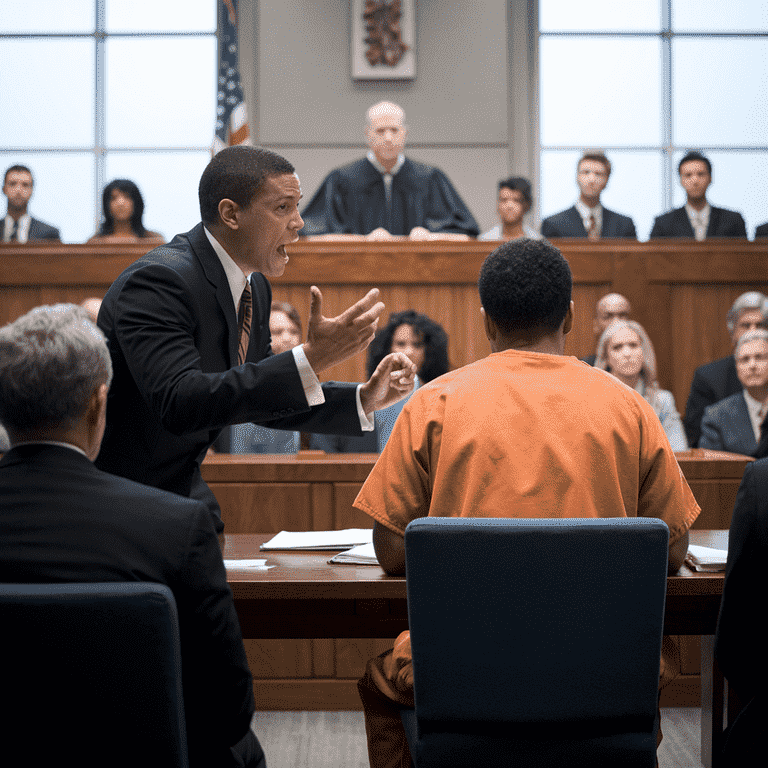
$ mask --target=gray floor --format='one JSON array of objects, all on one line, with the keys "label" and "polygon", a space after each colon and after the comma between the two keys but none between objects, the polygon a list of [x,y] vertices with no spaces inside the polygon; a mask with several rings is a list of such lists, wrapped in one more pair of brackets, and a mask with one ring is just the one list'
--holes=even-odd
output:
[{"label": "gray floor", "polygon": [[[257,712],[253,727],[264,748],[269,768],[368,768],[365,733],[362,713],[355,711],[335,712]],[[670,708],[662,710],[662,729],[664,736],[658,755],[660,768],[701,768],[700,755],[700,708]]]}]

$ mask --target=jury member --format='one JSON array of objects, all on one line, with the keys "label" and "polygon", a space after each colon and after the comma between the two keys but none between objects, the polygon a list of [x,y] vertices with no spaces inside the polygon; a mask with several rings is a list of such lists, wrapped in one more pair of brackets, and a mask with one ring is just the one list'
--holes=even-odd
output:
[{"label": "jury member", "polygon": [[715,640],[715,656],[724,676],[745,706],[726,734],[723,765],[727,768],[738,768],[751,764],[763,746],[765,725],[768,717],[768,666],[765,659],[763,612],[759,607],[763,604],[766,587],[765,563],[768,556],[768,458],[746,465],[738,493],[729,530],[727,564]]},{"label": "jury member", "polygon": [[292,165],[281,156],[264,149],[241,145],[224,149],[211,160],[200,179],[199,194],[202,223],[132,263],[107,290],[99,315],[99,325],[107,337],[114,368],[104,441],[96,464],[106,471],[207,502],[219,530],[223,529],[218,502],[201,477],[200,462],[224,426],[252,421],[278,428],[359,435],[373,427],[370,414],[395,402],[412,389],[415,369],[403,354],[388,356],[365,385],[318,383],[317,374],[367,348],[383,308],[376,288],[336,318],[323,317],[321,291],[313,285],[307,342],[277,356],[271,352],[269,326],[271,290],[267,277],[282,275],[288,262],[287,246],[296,241],[303,222],[299,214],[300,184]]},{"label": "jury member", "polygon": [[639,323],[628,320],[615,320],[602,334],[597,347],[596,368],[608,371],[626,385],[636,390],[648,401],[660,420],[671,446],[674,451],[686,451],[688,447],[682,423],[672,393],[659,387],[657,379],[656,358],[652,343],[646,331]]},{"label": "jury member", "polygon": [[636,238],[635,224],[631,218],[605,208],[600,201],[601,194],[607,185],[611,172],[611,164],[605,153],[590,151],[584,153],[577,164],[576,180],[579,190],[579,197],[572,207],[544,219],[542,223],[542,235],[547,238],[576,237],[597,240],[603,238]]},{"label": "jury member", "polygon": [[652,238],[694,238],[699,241],[715,237],[747,237],[745,221],[739,212],[711,206],[707,200],[706,193],[712,181],[712,166],[710,160],[699,152],[691,151],[684,156],[678,166],[679,175],[681,186],[685,189],[687,198],[684,206],[656,217],[650,236]]},{"label": "jury member", "polygon": [[[251,423],[232,425],[223,430],[213,445],[216,452],[239,454],[296,454],[300,448],[300,432],[293,430],[278,430]],[[290,350],[302,343],[302,327],[301,318],[295,307],[288,302],[272,301],[271,306],[269,324],[271,340],[271,350],[273,354],[280,354]]]},{"label": "jury member", "polygon": [[[107,582],[140,580],[169,585],[175,597],[180,628],[182,684],[190,766],[265,766],[264,756],[250,725],[254,711],[253,684],[213,522],[204,504],[102,472],[94,466],[104,428],[112,366],[103,334],[88,320],[84,309],[72,305],[40,306],[0,330],[0,418],[7,428],[13,445],[0,462],[0,582],[9,583]],[[121,738],[119,722],[111,733],[87,733],[89,751],[103,750],[106,764],[114,750],[130,751],[130,735]],[[56,737],[52,735],[51,752],[56,750]]]},{"label": "jury member", "polygon": [[130,179],[115,179],[105,186],[102,196],[102,212],[103,220],[98,232],[87,241],[89,243],[141,242],[163,243],[164,239],[160,233],[145,229],[143,224],[144,202],[138,186]]},{"label": "jury member", "polygon": [[3,186],[2,190],[7,199],[7,211],[4,221],[2,241],[24,243],[37,240],[60,241],[60,234],[58,229],[31,216],[28,212],[28,205],[33,193],[34,183],[32,173],[28,167],[21,165],[13,165],[5,173]]},{"label": "jury member", "polygon": [[[573,325],[572,280],[570,268],[558,250],[545,241],[521,239],[501,244],[484,262],[478,279],[483,321],[493,354],[449,373],[418,389],[406,404],[383,451],[353,505],[374,518],[374,550],[383,569],[391,575],[405,572],[404,531],[409,521],[422,516],[447,517],[563,517],[646,516],[664,519],[670,530],[670,571],[678,570],[687,551],[688,530],[700,510],[683,476],[655,412],[641,395],[607,374],[564,355],[565,337]],[[403,632],[392,650],[370,661],[358,686],[365,712],[371,767],[408,766],[409,753],[399,714],[400,706],[414,706],[409,635]],[[662,682],[668,682],[676,672],[663,658]]]},{"label": "jury member", "polygon": [[[737,374],[734,356],[730,355],[700,366],[695,370],[683,420],[689,447],[698,447],[701,434],[701,422],[705,409],[709,406],[731,395],[742,391],[742,385]],[[735,300],[726,317],[726,324],[734,349],[740,337],[750,331],[768,327],[768,300],[761,292],[750,291],[742,294]]]},{"label": "jury member", "polygon": [[[599,340],[606,328],[617,320],[628,320],[631,314],[631,306],[629,301],[622,295],[618,293],[611,293],[602,297],[595,306],[595,314],[593,320],[593,331],[597,340]],[[594,365],[597,355],[592,354],[582,359],[590,365]]]},{"label": "jury member", "polygon": [[754,453],[761,436],[761,426],[768,410],[768,330],[761,328],[744,334],[738,340],[733,355],[738,378],[744,390],[707,407],[702,418],[699,447],[750,455]]},{"label": "jury member", "polygon": [[531,209],[533,202],[531,183],[523,177],[510,177],[500,181],[497,202],[497,211],[500,223],[479,236],[478,240],[508,240],[523,237],[538,239],[542,236],[523,222],[524,217]]},{"label": "jury member", "polygon": [[440,169],[406,158],[404,152],[407,130],[404,111],[394,103],[383,101],[372,106],[367,112],[365,133],[369,151],[366,157],[331,172],[324,180],[302,213],[305,223],[301,235],[356,235],[378,240],[405,235],[416,240],[453,238],[465,239],[478,234],[479,230],[474,218],[448,178]]}]

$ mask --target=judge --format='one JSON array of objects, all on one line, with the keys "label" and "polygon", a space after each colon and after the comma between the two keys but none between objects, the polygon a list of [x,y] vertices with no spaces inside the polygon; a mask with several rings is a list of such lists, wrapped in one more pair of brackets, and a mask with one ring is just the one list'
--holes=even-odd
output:
[{"label": "judge", "polygon": [[370,150],[366,157],[330,172],[302,213],[305,225],[300,234],[308,236],[363,236],[367,239],[384,240],[406,235],[415,240],[442,239],[466,239],[479,233],[479,229],[472,215],[443,172],[437,168],[405,158],[403,152],[407,131],[404,121],[404,112],[397,104],[381,102],[368,109],[367,116],[366,137]]}]

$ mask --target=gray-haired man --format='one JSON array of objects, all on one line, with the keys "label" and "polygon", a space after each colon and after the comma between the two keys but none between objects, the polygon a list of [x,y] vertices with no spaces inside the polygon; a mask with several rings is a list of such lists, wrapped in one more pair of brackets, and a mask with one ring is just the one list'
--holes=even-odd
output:
[{"label": "gray-haired man", "polygon": [[[689,446],[697,448],[701,435],[701,420],[707,407],[729,396],[742,391],[742,385],[738,377],[733,354],[698,367],[695,371],[687,403],[683,421]],[[741,336],[749,331],[768,327],[768,300],[761,292],[751,291],[742,294],[736,299],[726,317],[726,324],[734,347]]]}]

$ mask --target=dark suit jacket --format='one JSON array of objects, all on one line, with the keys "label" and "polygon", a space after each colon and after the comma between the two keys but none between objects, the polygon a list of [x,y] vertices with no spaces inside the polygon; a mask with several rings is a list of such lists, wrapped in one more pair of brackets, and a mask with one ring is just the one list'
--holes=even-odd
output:
[{"label": "dark suit jacket", "polygon": [[[587,232],[584,226],[581,216],[575,206],[545,219],[542,223],[541,231],[543,236],[548,238],[569,237],[587,237]],[[636,238],[635,225],[630,217],[617,213],[603,207],[603,215],[601,233],[602,238]]]},{"label": "dark suit jacket", "polygon": [[[710,217],[706,235],[706,238],[721,237],[747,238],[745,221],[739,212],[711,206]],[[695,234],[684,206],[656,217],[651,233],[649,238],[694,238]]]},{"label": "dark suit jacket", "polygon": [[765,597],[768,586],[765,564],[768,560],[768,458],[747,465],[739,489],[730,527],[727,566],[716,636],[715,649],[716,658],[725,676],[744,702],[759,693],[765,694],[768,677],[765,648],[764,616]]},{"label": "dark suit jacket", "polygon": [[60,240],[60,234],[59,229],[56,228],[32,217],[31,219],[28,237],[28,241],[37,240]]},{"label": "dark suit jacket", "polygon": [[[212,520],[203,504],[100,472],[88,459],[70,448],[38,444],[11,449],[0,462],[0,581],[10,583],[145,581],[166,585],[172,590],[178,607],[182,660],[182,678],[190,762],[192,766],[235,765],[229,747],[239,741],[248,731],[254,708],[252,683],[239,625]],[[119,750],[120,723],[115,723],[115,733],[108,736],[111,748]]]},{"label": "dark suit jacket", "polygon": [[693,378],[683,421],[689,446],[693,448],[698,446],[701,433],[701,423],[706,407],[736,393],[741,392],[743,388],[738,378],[733,354],[696,368]]},{"label": "dark suit jacket", "polygon": [[756,448],[757,444],[743,393],[739,392],[724,399],[708,407],[705,411],[701,424],[701,436],[699,440],[699,447],[725,451],[747,455],[752,455]]},{"label": "dark suit jacket", "polygon": [[758,225],[755,232],[755,238],[762,237],[768,237],[768,223],[763,223],[765,224]]},{"label": "dark suit jacket", "polygon": [[268,281],[259,273],[252,274],[253,308],[252,331],[245,364],[237,366],[238,326],[233,298],[224,271],[201,225],[157,248],[128,267],[107,291],[97,321],[107,337],[114,370],[107,411],[107,427],[97,465],[105,471],[203,501],[217,517],[221,515],[215,497],[202,480],[199,464],[223,427],[234,423],[256,422],[288,429],[361,435],[353,384],[324,384],[325,404],[309,409],[292,352],[271,354],[269,327],[271,291]]}]

